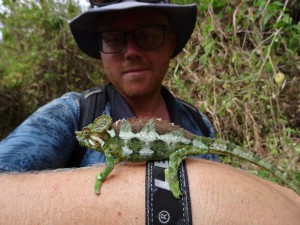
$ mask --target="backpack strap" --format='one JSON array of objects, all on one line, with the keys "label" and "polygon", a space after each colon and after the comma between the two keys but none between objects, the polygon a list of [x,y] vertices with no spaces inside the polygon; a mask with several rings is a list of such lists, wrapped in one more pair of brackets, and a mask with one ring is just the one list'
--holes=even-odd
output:
[{"label": "backpack strap", "polygon": [[[79,130],[82,130],[82,128],[93,122],[95,118],[96,118],[101,115],[105,107],[106,100],[106,96],[105,85],[100,85],[102,86],[92,88],[85,91],[81,93],[80,104],[80,118],[79,127],[78,125]],[[83,158],[85,154],[87,149],[81,146],[77,143],[77,147],[74,150],[72,155],[71,156],[68,167],[79,167],[80,163]]]},{"label": "backpack strap", "polygon": [[102,86],[92,88],[87,90],[82,93],[81,92],[80,107],[80,119],[79,128],[81,129],[94,121],[94,119],[101,115],[105,107],[106,100],[106,96],[105,85],[100,85]]},{"label": "backpack strap", "polygon": [[202,132],[205,137],[210,137],[210,130],[208,126],[205,122],[201,114],[196,107],[190,104],[183,100],[179,99],[185,108],[190,114],[196,122],[199,128]]}]

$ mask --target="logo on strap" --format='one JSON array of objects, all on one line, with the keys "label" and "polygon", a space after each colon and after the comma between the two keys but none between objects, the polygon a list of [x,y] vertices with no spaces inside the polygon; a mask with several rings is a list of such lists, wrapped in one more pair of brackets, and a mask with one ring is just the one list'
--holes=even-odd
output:
[{"label": "logo on strap", "polygon": [[163,210],[159,213],[158,217],[159,221],[163,224],[167,224],[170,220],[170,216],[169,212],[168,212],[164,210]]}]

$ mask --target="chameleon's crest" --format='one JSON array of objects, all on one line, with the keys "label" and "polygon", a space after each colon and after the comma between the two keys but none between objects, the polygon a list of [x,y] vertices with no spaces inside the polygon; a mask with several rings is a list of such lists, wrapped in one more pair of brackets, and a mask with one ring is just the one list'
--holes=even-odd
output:
[{"label": "chameleon's crest", "polygon": [[90,128],[95,132],[103,133],[103,132],[107,131],[110,127],[112,123],[112,121],[111,117],[105,116],[99,116],[101,117],[96,118],[92,124],[89,125],[93,126]]}]

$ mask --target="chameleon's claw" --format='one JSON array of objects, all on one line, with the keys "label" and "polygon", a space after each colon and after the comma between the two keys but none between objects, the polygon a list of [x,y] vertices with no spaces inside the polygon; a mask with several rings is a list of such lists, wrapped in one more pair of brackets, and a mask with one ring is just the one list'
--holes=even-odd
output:
[{"label": "chameleon's claw", "polygon": [[96,195],[100,195],[100,190],[96,190],[95,188],[95,193]]},{"label": "chameleon's claw", "polygon": [[182,195],[181,191],[180,190],[180,189],[175,188],[177,189],[172,189],[171,187],[171,191],[173,195],[176,199],[180,199]]},{"label": "chameleon's claw", "polygon": [[177,195],[176,193],[172,192],[173,196],[177,199],[180,199],[182,195],[181,193]]},{"label": "chameleon's claw", "polygon": [[96,177],[95,185],[94,190],[96,195],[100,195],[100,189],[102,185],[102,181],[101,174],[97,174]]},{"label": "chameleon's claw", "polygon": [[96,195],[100,195],[100,188],[101,184],[98,184],[100,183],[96,181],[94,189]]}]

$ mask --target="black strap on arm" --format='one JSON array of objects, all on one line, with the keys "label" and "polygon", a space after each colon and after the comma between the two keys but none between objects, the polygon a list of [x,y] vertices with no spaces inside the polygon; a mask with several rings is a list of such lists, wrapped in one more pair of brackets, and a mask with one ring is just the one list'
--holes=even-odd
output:
[{"label": "black strap on arm", "polygon": [[178,174],[180,183],[180,187],[182,194],[181,198],[177,199],[173,196],[168,184],[166,180],[164,171],[168,166],[168,160],[163,161],[149,161],[148,160],[146,170],[146,225],[160,225],[169,224],[192,225],[192,218],[190,196],[189,194],[188,177],[185,164],[184,160],[180,165]]},{"label": "black strap on arm", "polygon": [[[181,198],[177,199],[173,196],[171,192],[168,184],[166,180],[164,171],[168,166],[168,160],[163,161],[149,161],[148,160],[146,170],[146,225],[160,225],[169,224],[192,225],[192,219],[190,195],[189,193],[188,176],[186,168],[185,161],[182,161],[179,167],[179,172],[178,174],[180,182],[180,187],[182,194]],[[208,127],[199,111],[192,105],[182,100],[180,100],[183,105],[188,112],[193,118],[196,122],[203,135],[209,137],[210,135],[209,127]]]},{"label": "black strap on arm", "polygon": [[[85,126],[93,122],[95,118],[101,115],[104,109],[106,101],[106,96],[105,85],[100,86],[92,88],[85,91],[81,93],[80,106],[80,120],[78,128],[80,130]],[[70,159],[68,167],[79,167],[80,163],[84,156],[86,152],[86,148],[82,147],[78,143],[76,149],[74,149],[73,153]]]}]

